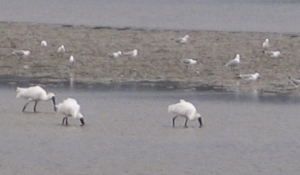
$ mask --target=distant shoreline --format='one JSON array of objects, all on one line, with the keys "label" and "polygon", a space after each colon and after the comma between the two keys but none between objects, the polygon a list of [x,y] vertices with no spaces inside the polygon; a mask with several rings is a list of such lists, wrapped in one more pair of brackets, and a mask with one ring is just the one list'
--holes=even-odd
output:
[{"label": "distant shoreline", "polygon": [[[213,87],[224,87],[224,90],[230,90],[253,91],[252,83],[248,84],[242,81],[237,86],[238,81],[235,76],[239,73],[253,73],[257,71],[262,75],[262,81],[255,88],[263,91],[286,92],[294,91],[295,87],[288,84],[287,75],[295,77],[300,74],[299,50],[300,38],[297,34],[286,34],[255,32],[229,32],[207,31],[169,30],[143,29],[125,27],[121,28],[80,26],[72,25],[55,25],[28,23],[0,22],[0,75],[16,77],[38,77],[49,76],[59,80],[65,80],[71,77],[75,82],[92,83],[112,83],[149,82],[149,86],[153,86],[157,83],[168,85],[161,82],[178,82],[178,89],[192,89],[204,87],[212,87],[205,90],[217,90]],[[283,59],[277,60],[267,58],[262,52],[261,44],[265,38],[269,38],[274,49],[279,50],[283,53]],[[122,57],[114,59],[107,57],[109,53],[119,51],[127,51],[138,48],[139,53],[137,58]],[[242,63],[235,72],[223,65],[234,57],[237,53],[241,54]],[[31,55],[27,58],[18,58],[10,53],[15,49],[31,50]],[[187,70],[179,60],[185,58],[196,58],[199,64],[192,66]],[[191,36],[189,43],[182,45],[174,42],[175,39],[186,34]],[[62,58],[57,55],[56,50],[62,44],[66,46],[66,52]],[[76,64],[74,68],[68,67],[68,60],[71,54],[76,58]],[[46,40],[49,44],[45,49],[40,46],[41,40]]]}]

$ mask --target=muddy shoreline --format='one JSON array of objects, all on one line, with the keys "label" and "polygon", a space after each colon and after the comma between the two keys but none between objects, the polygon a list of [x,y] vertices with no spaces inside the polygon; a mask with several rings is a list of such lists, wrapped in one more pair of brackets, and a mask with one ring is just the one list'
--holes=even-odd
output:
[{"label": "muddy shoreline", "polygon": [[[158,89],[189,89],[202,91],[206,90],[221,91],[247,91],[258,90],[263,92],[286,93],[297,91],[296,87],[288,83],[287,75],[298,77],[300,69],[300,37],[296,34],[262,33],[248,32],[227,32],[193,31],[149,30],[143,29],[121,28],[75,26],[69,25],[53,25],[22,23],[6,23],[0,23],[0,78],[3,84],[20,84],[24,85],[32,83],[58,83],[67,84],[71,81],[80,84],[92,84],[118,86],[133,84],[138,87],[158,87]],[[261,44],[266,37],[270,39],[272,49],[281,51],[284,59],[272,59],[265,56],[262,51]],[[256,72],[260,73],[262,78],[259,84],[248,83],[237,79],[236,75]],[[129,51],[137,48],[139,52],[137,58],[121,57],[112,59],[107,54],[118,51]],[[241,56],[242,63],[234,72],[223,65],[228,61],[234,58],[238,52]],[[31,50],[31,54],[25,58],[20,58],[10,53],[15,49]],[[187,69],[178,59],[195,58],[199,63]],[[190,42],[181,46],[173,40],[187,34],[190,36]],[[57,48],[63,44],[67,48],[63,57],[57,54]],[[74,67],[70,67],[68,60],[72,54],[76,61]],[[47,47],[40,47],[41,40],[45,40],[49,43]]]}]

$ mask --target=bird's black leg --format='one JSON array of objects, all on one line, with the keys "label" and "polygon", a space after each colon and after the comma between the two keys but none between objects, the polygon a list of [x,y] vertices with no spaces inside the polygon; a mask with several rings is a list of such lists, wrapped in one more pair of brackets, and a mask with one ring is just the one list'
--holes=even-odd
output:
[{"label": "bird's black leg", "polygon": [[187,125],[188,119],[187,117],[185,123],[184,127],[186,127],[187,129]]},{"label": "bird's black leg", "polygon": [[174,118],[173,116],[173,128],[175,125],[175,120],[178,116],[177,114]]},{"label": "bird's black leg", "polygon": [[63,126],[65,122],[66,125],[68,125],[67,118],[68,117],[64,117],[62,121]]},{"label": "bird's black leg", "polygon": [[198,118],[199,124],[199,128],[202,127],[202,121],[201,117]]},{"label": "bird's black leg", "polygon": [[37,104],[38,101],[35,101],[34,108],[34,112],[36,112],[36,108]]},{"label": "bird's black leg", "polygon": [[23,113],[26,108],[29,102],[29,100],[24,106],[22,110]]}]

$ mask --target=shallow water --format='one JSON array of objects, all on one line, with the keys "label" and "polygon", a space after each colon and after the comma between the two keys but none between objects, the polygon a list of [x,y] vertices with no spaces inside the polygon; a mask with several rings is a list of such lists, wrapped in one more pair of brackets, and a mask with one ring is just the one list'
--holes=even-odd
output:
[{"label": "shallow water", "polygon": [[[221,93],[201,93],[193,91],[148,91],[144,92],[132,91],[97,90],[45,88],[55,93],[58,103],[67,97],[74,97],[81,104],[82,112],[85,116],[86,126],[80,128],[79,121],[69,119],[70,126],[61,126],[62,116],[53,112],[52,102],[40,102],[37,107],[38,113],[32,113],[32,104],[27,107],[26,112],[22,113],[21,110],[25,102],[21,99],[15,99],[15,89],[11,87],[2,87],[0,91],[1,95],[0,101],[1,107],[0,138],[1,174],[103,174],[228,174],[298,174],[300,161],[300,142],[298,136],[300,129],[299,108],[300,100],[299,95],[284,97],[262,97],[255,94]],[[184,119],[177,119],[175,129],[171,125],[172,115],[167,113],[167,106],[178,101],[180,98],[193,102],[202,115],[204,124],[203,128],[197,128],[198,124],[195,120],[188,123],[189,128],[183,128]]]},{"label": "shallow water", "polygon": [[0,21],[6,21],[64,24],[100,26],[123,27],[132,27],[157,29],[170,29],[230,31],[244,31],[267,32],[300,33],[300,24],[294,21],[300,16],[300,1],[296,0],[219,0],[215,1],[205,0],[187,0],[183,1],[177,0],[156,0],[152,1],[126,0],[89,0],[85,1],[77,0],[70,1],[64,0],[54,0],[50,1],[44,0],[15,0],[7,1],[1,1],[0,8]]}]

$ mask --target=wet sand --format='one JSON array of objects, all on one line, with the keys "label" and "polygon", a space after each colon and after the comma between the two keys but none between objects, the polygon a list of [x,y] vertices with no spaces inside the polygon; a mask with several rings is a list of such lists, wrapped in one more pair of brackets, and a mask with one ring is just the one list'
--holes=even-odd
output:
[{"label": "wet sand", "polygon": [[[299,75],[300,67],[299,56],[300,36],[293,34],[261,33],[227,32],[199,31],[184,31],[150,30],[126,28],[115,29],[117,28],[50,25],[22,23],[0,23],[0,77],[33,78],[37,81],[46,82],[54,82],[69,81],[70,75],[76,82],[93,83],[103,83],[107,84],[131,82],[142,82],[152,86],[159,82],[164,82],[165,86],[172,86],[169,82],[177,83],[177,87],[188,88],[195,88],[208,87],[212,89],[217,86],[227,90],[240,90],[244,91],[256,89],[267,91],[290,91],[295,90],[294,86],[288,84],[287,74],[295,78]],[[268,58],[263,54],[261,45],[265,38],[270,38],[272,49],[281,51],[283,56],[280,60]],[[259,84],[240,82],[236,79],[236,74],[255,73],[256,71],[260,73],[262,78]],[[122,57],[114,59],[110,58],[107,54],[118,51],[129,51],[137,48],[140,54],[135,58]],[[241,56],[242,63],[234,72],[223,65],[228,61],[234,58],[238,52]],[[19,58],[10,53],[15,49],[31,50],[31,55],[26,58]],[[178,59],[193,58],[197,59],[199,64],[187,68]],[[180,45],[173,40],[187,34],[191,37],[188,44]],[[57,48],[62,44],[66,46],[66,52],[62,57],[57,54]],[[74,67],[70,67],[68,62],[70,55],[74,55],[76,62]],[[49,45],[45,48],[40,46],[41,40],[46,40]],[[40,80],[39,77],[47,77]]]}]

